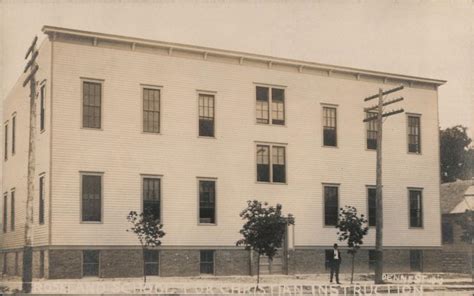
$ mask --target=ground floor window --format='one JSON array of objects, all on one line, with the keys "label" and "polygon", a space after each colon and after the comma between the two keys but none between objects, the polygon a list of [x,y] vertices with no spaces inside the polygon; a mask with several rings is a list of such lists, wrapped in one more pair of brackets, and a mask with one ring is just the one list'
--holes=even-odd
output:
[{"label": "ground floor window", "polygon": [[157,250],[145,250],[144,254],[145,274],[146,275],[151,275],[149,276],[155,275],[159,275],[159,251]]},{"label": "ground floor window", "polygon": [[83,271],[82,273],[83,277],[92,276],[99,276],[100,251],[98,250],[84,250],[83,253]]},{"label": "ground floor window", "polygon": [[40,255],[39,272],[39,276],[40,278],[44,278],[44,250],[42,250],[40,251]]},{"label": "ground floor window", "polygon": [[3,264],[2,273],[5,274],[7,273],[7,253],[3,253]]},{"label": "ground floor window", "polygon": [[422,268],[423,254],[421,250],[410,250],[410,270],[413,271],[422,271]]},{"label": "ground floor window", "polygon": [[375,270],[376,260],[376,250],[369,250],[368,254],[368,258],[369,270]]},{"label": "ground floor window", "polygon": [[15,267],[14,274],[17,275],[19,274],[19,256],[18,252],[15,252]]},{"label": "ground floor window", "polygon": [[214,274],[214,251],[212,250],[202,250],[200,253],[200,273],[205,274]]},{"label": "ground floor window", "polygon": [[334,250],[332,249],[328,250],[325,250],[325,268],[326,270],[330,270],[332,257],[334,256]]}]

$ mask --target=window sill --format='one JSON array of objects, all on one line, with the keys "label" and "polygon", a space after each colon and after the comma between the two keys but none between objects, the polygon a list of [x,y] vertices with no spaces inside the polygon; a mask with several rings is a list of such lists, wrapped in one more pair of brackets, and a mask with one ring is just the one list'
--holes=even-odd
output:
[{"label": "window sill", "polygon": [[257,123],[254,123],[258,126],[269,126],[282,127],[287,128],[287,124],[286,123],[282,125],[280,124],[263,123],[261,123],[255,122]]},{"label": "window sill", "polygon": [[270,182],[256,181],[256,184],[260,184],[275,185],[288,185],[288,183],[287,182],[281,183],[283,182]]},{"label": "window sill", "polygon": [[214,136],[199,136],[198,134],[197,138],[206,139],[216,140],[217,138]]},{"label": "window sill", "polygon": [[217,226],[217,223],[198,223],[198,226]]},{"label": "window sill", "polygon": [[420,152],[407,152],[408,155],[422,155],[422,153]]},{"label": "window sill", "polygon": [[85,127],[81,127],[82,130],[92,130],[99,131],[103,131],[103,128],[97,128]]},{"label": "window sill", "polygon": [[101,221],[81,221],[80,224],[105,224]]},{"label": "window sill", "polygon": [[150,132],[142,131],[141,134],[152,135],[162,135],[162,133],[160,132]]},{"label": "window sill", "polygon": [[46,130],[45,129],[41,129],[40,132],[40,134],[43,134]]},{"label": "window sill", "polygon": [[334,146],[322,145],[321,147],[325,148],[338,149],[339,147],[338,146]]}]

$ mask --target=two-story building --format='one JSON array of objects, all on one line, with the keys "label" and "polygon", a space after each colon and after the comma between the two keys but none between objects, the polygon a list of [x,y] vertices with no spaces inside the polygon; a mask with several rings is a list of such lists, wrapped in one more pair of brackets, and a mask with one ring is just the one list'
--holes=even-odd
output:
[{"label": "two-story building", "polygon": [[[338,209],[346,205],[354,206],[369,218],[370,229],[363,248],[357,258],[357,271],[370,271],[374,263],[375,223],[375,155],[377,128],[373,123],[363,123],[364,109],[372,104],[362,99],[383,89],[404,85],[402,106],[406,113],[388,118],[384,125],[383,157],[385,271],[428,271],[440,269],[441,237],[439,189],[438,88],[445,81],[231,51],[46,26],[42,29],[47,37],[39,47],[38,95],[33,240],[35,277],[64,278],[141,276],[143,272],[140,249],[136,237],[126,230],[130,226],[126,219],[130,211],[150,211],[160,218],[166,233],[161,247],[146,254],[147,273],[166,276],[210,274],[221,275],[248,275],[257,262],[251,253],[235,245],[243,222],[238,215],[250,198],[282,205],[284,212],[295,215],[296,225],[289,229],[283,253],[272,272],[292,273],[324,273],[328,249],[337,241],[336,228]],[[29,113],[29,88],[22,88],[23,75],[3,103],[4,141],[2,220],[0,265],[7,274],[21,274],[27,180]],[[349,266],[349,260],[344,260],[342,270]]]}]

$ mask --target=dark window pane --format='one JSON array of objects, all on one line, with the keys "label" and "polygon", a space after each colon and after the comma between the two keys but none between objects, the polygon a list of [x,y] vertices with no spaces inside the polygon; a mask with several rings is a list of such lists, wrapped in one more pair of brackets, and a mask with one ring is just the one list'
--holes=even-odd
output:
[{"label": "dark window pane", "polygon": [[328,270],[330,269],[331,260],[334,254],[334,251],[332,250],[325,250],[325,269]]},{"label": "dark window pane", "polygon": [[285,147],[281,147],[273,146],[272,149],[272,156],[273,178],[273,182],[285,183],[286,181],[285,155]]},{"label": "dark window pane", "polygon": [[280,89],[272,88],[272,124],[284,125],[285,123],[285,114],[284,95],[284,89]]},{"label": "dark window pane", "polygon": [[330,107],[323,107],[323,145],[326,146],[337,146],[337,125],[336,108]]},{"label": "dark window pane", "polygon": [[4,129],[4,160],[7,160],[8,158],[8,124],[5,124]]},{"label": "dark window pane", "polygon": [[199,223],[215,223],[215,181],[199,181]]},{"label": "dark window pane", "polygon": [[39,277],[42,278],[44,278],[44,252],[42,249],[40,252],[40,266],[39,270],[40,269],[39,273],[40,273]]},{"label": "dark window pane", "polygon": [[93,175],[82,175],[82,221],[101,221],[101,183],[102,179],[101,176]]},{"label": "dark window pane", "polygon": [[[366,123],[367,127],[367,149],[376,149],[377,147],[377,121],[375,120],[371,120]],[[366,115],[367,118],[377,116],[377,113],[371,112],[367,112]]]},{"label": "dark window pane", "polygon": [[16,153],[15,152],[16,146],[15,148],[16,142],[16,117],[13,117],[12,120],[12,154]]},{"label": "dark window pane", "polygon": [[421,191],[419,190],[411,190],[409,191],[410,205],[410,227],[422,227],[422,198]]},{"label": "dark window pane", "polygon": [[199,136],[205,136],[214,137],[214,114],[215,110],[214,105],[214,95],[206,95],[200,94],[199,97]]},{"label": "dark window pane", "polygon": [[157,178],[143,178],[143,212],[148,215],[153,215],[156,219],[160,219],[161,209],[161,180]]},{"label": "dark window pane", "polygon": [[101,128],[101,83],[83,82],[83,127],[90,128]]},{"label": "dark window pane", "polygon": [[15,193],[13,190],[11,193],[11,201],[10,205],[11,213],[11,230],[14,231],[15,227]]},{"label": "dark window pane", "polygon": [[44,182],[44,177],[40,177],[39,182],[39,223],[42,224],[44,223],[44,205],[45,201]]},{"label": "dark window pane", "polygon": [[159,273],[159,251],[157,250],[145,250],[144,256],[145,260],[145,271],[146,275],[158,275]]},{"label": "dark window pane", "polygon": [[422,271],[422,263],[423,259],[422,251],[420,250],[410,250],[410,267],[411,271]]},{"label": "dark window pane", "polygon": [[45,126],[45,85],[42,85],[40,91],[40,130],[44,130]]},{"label": "dark window pane", "polygon": [[338,187],[330,186],[324,186],[324,190],[325,210],[325,225],[330,226],[336,225],[338,221]]},{"label": "dark window pane", "polygon": [[421,151],[421,140],[420,121],[420,117],[416,116],[409,116],[408,119],[408,151],[411,152],[416,153],[420,153]]},{"label": "dark window pane", "polygon": [[369,250],[368,255],[369,266],[369,270],[375,270],[376,260],[376,251],[374,250]]},{"label": "dark window pane", "polygon": [[84,250],[83,253],[83,276],[99,276],[99,263],[100,251],[96,250]]},{"label": "dark window pane", "polygon": [[210,250],[204,250],[200,252],[200,273],[207,274],[213,274],[214,272],[214,251]]},{"label": "dark window pane", "polygon": [[263,87],[257,86],[256,89],[256,107],[257,119],[257,123],[261,123],[268,124],[269,122],[269,88],[267,87]]},{"label": "dark window pane", "polygon": [[143,131],[145,132],[160,133],[160,90],[156,89],[152,89],[144,88],[143,91]]},{"label": "dark window pane", "polygon": [[8,211],[7,207],[8,203],[8,200],[7,202],[8,197],[5,193],[4,197],[3,208],[3,232],[6,233],[7,231]]},{"label": "dark window pane", "polygon": [[270,148],[269,146],[257,145],[257,181],[262,182],[270,182]]},{"label": "dark window pane", "polygon": [[368,218],[369,226],[376,226],[376,189],[374,188],[369,188],[367,189],[368,197]]}]

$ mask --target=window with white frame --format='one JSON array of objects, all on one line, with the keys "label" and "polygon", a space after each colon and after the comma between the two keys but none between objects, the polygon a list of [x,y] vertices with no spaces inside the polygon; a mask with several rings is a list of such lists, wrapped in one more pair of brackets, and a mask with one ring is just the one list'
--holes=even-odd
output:
[{"label": "window with white frame", "polygon": [[44,180],[45,178],[43,174],[39,179],[39,212],[39,224],[44,224],[44,220],[45,204],[45,184]]},{"label": "window with white frame", "polygon": [[100,222],[102,218],[102,175],[98,174],[91,174],[85,173],[81,175],[82,179],[82,222]]},{"label": "window with white frame", "polygon": [[102,85],[100,82],[84,81],[83,82],[83,127],[88,128],[101,129],[101,121],[102,113],[101,115],[102,97]]},{"label": "window with white frame", "polygon": [[338,223],[339,204],[339,186],[335,185],[323,185],[324,197],[324,222],[326,226],[334,226]]},{"label": "window with white frame", "polygon": [[421,129],[420,116],[418,115],[409,115],[407,119],[408,121],[408,152],[413,153],[421,153]]},{"label": "window with white frame", "polygon": [[423,227],[423,217],[422,196],[422,190],[420,189],[409,189],[409,207],[410,223],[410,227],[413,228],[419,228]]},{"label": "window with white frame", "polygon": [[337,145],[337,109],[336,107],[328,106],[323,106],[323,146],[332,146],[336,147]]},{"label": "window with white frame", "polygon": [[161,93],[160,89],[154,88],[143,88],[142,93],[143,91],[143,131],[151,133],[160,133],[160,107]]},{"label": "window with white frame", "polygon": [[368,209],[368,222],[369,226],[376,226],[376,188],[374,187],[368,187],[367,189]]},{"label": "window with white frame", "polygon": [[281,125],[285,125],[285,91],[283,88],[273,87],[260,86],[256,86],[256,103],[257,123],[266,124]]},{"label": "window with white frame", "polygon": [[40,89],[40,129],[42,132],[45,128],[45,114],[46,102],[45,104],[46,96],[46,86],[47,85],[43,84]]},{"label": "window with white frame", "polygon": [[261,144],[257,144],[257,180],[259,182],[286,183],[286,151],[285,146]]},{"label": "window with white frame", "polygon": [[[366,123],[367,130],[366,131],[366,148],[370,150],[374,150],[377,149],[377,121],[375,120],[371,120]],[[366,118],[372,118],[378,114],[375,112],[367,112],[366,114]]]},{"label": "window with white frame", "polygon": [[211,180],[203,179],[199,181],[199,224],[216,224],[216,180]]},{"label": "window with white frame", "polygon": [[154,218],[160,220],[161,218],[161,179],[157,177],[143,177],[143,190],[142,194],[143,198],[143,213],[147,215],[153,215]]},{"label": "window with white frame", "polygon": [[199,136],[204,137],[214,137],[214,132],[215,128],[214,124],[215,112],[215,99],[214,95],[206,94],[199,94]]},{"label": "window with white frame", "polygon": [[15,230],[15,190],[12,190],[10,194],[10,230],[13,231]]}]

